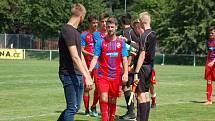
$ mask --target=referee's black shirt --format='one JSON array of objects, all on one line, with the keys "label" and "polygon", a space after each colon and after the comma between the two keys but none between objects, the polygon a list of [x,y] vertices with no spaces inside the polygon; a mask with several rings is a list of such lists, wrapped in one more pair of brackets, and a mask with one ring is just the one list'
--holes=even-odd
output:
[{"label": "referee's black shirt", "polygon": [[155,52],[156,42],[156,33],[150,29],[146,29],[148,30],[145,30],[143,34],[140,37],[139,48],[138,53],[134,60],[135,60],[134,65],[136,69],[137,62],[141,51],[145,51],[145,58],[143,64],[144,65],[153,65],[154,61]]}]

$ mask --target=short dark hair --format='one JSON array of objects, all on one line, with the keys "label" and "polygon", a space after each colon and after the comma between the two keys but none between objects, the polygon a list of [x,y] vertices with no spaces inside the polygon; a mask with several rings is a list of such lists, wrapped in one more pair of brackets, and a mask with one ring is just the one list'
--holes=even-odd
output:
[{"label": "short dark hair", "polygon": [[130,14],[128,13],[123,14],[120,18],[120,23],[126,25],[130,25],[131,24],[131,20],[132,18]]},{"label": "short dark hair", "polygon": [[104,19],[105,18],[109,18],[109,14],[107,13],[102,13],[100,16],[100,20]]},{"label": "short dark hair", "polygon": [[88,22],[92,22],[94,20],[98,20],[98,16],[95,14],[90,14],[92,15],[88,16]]},{"label": "short dark hair", "polygon": [[117,19],[113,17],[112,17],[108,18],[106,25],[107,24],[113,24],[118,25]]},{"label": "short dark hair", "polygon": [[210,26],[208,30],[210,31],[208,32],[215,31],[215,26]]}]

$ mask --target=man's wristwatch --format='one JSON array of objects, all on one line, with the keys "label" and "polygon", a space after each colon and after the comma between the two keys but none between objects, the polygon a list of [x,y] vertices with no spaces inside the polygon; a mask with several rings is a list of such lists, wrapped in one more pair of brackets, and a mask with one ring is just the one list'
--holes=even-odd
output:
[{"label": "man's wristwatch", "polygon": [[134,74],[140,74],[138,72],[134,72]]}]

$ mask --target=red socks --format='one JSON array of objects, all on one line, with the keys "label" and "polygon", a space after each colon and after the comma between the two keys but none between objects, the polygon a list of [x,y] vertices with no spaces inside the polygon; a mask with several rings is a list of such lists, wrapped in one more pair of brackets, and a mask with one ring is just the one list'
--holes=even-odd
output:
[{"label": "red socks", "polygon": [[207,99],[210,103],[212,100],[212,81],[207,81],[207,93],[206,91],[207,95],[206,93],[207,97]]},{"label": "red socks", "polygon": [[106,102],[100,101],[100,108],[102,121],[108,121],[108,103]]},{"label": "red socks", "polygon": [[97,90],[95,88],[94,93],[94,97],[92,107],[95,108],[97,103],[99,99],[99,95]]},{"label": "red socks", "polygon": [[151,97],[152,103],[152,104],[156,104],[156,95],[155,97]]},{"label": "red socks", "polygon": [[83,96],[83,99],[86,112],[87,111],[89,111],[89,102],[90,96]]},{"label": "red socks", "polygon": [[116,109],[116,104],[109,104],[109,121],[114,121]]}]

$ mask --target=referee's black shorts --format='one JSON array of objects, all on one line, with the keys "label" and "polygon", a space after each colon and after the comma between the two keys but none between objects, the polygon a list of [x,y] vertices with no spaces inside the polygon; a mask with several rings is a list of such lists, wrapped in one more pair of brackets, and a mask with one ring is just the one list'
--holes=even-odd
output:
[{"label": "referee's black shorts", "polygon": [[149,92],[150,84],[150,79],[152,71],[152,65],[143,65],[140,70],[138,76],[140,80],[139,81],[136,91],[139,92]]}]

